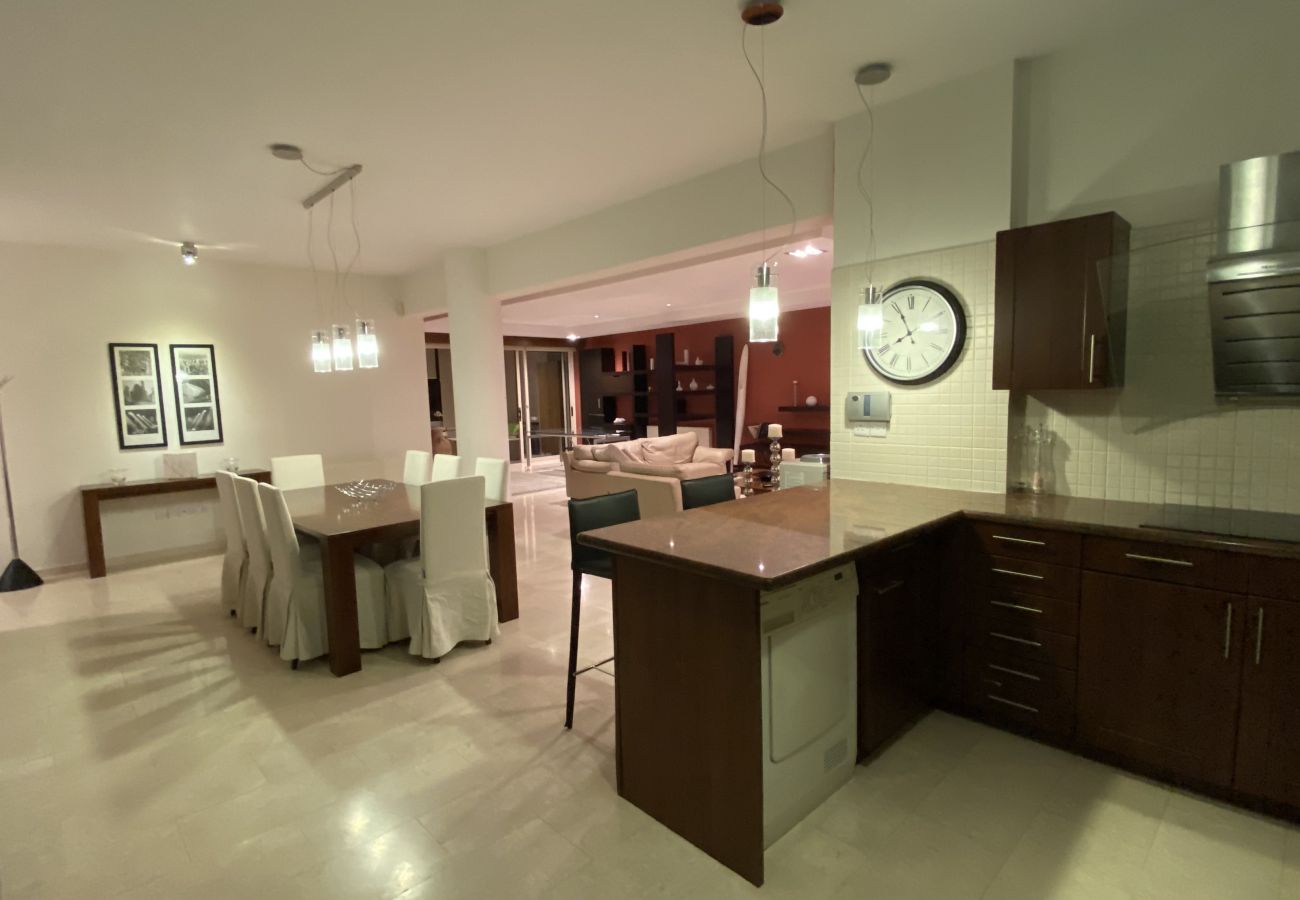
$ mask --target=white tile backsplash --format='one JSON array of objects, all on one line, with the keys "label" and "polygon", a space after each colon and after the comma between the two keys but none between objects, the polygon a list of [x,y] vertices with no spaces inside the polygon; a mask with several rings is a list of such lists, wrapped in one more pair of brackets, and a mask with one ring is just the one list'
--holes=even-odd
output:
[{"label": "white tile backsplash", "polygon": [[1019,403],[1013,402],[1013,434],[1025,423],[1042,423],[1058,436],[1053,459],[1057,493],[1132,501],[1255,509],[1300,513],[1300,402],[1251,399],[1223,402],[1214,398],[1205,263],[1214,250],[1213,224],[1194,222],[1134,231],[1130,273],[1128,373],[1124,389],[1099,392],[1048,392],[1025,397],[1022,417]]},{"label": "white tile backsplash", "polygon": [[[865,277],[865,265],[836,268],[832,282],[832,337],[831,360],[832,403],[831,446],[833,472],[839,477],[993,492],[1004,490],[1007,452],[1007,391],[991,391],[993,307],[994,243],[988,242],[875,262],[873,281],[883,289],[904,279],[923,278],[947,284],[962,299],[967,317],[966,347],[955,366],[938,381],[918,387],[902,387],[882,380],[870,369],[857,345],[857,308]],[[854,436],[843,419],[844,395],[854,390],[887,390],[892,394],[892,422],[885,438]]]}]

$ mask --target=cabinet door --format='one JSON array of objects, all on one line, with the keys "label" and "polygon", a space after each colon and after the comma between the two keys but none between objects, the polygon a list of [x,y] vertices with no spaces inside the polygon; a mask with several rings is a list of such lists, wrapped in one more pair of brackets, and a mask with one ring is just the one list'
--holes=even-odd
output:
[{"label": "cabinet door", "polygon": [[860,598],[858,623],[859,691],[859,756],[869,754],[894,737],[928,708],[933,683],[934,635],[930,632],[934,620],[933,547],[927,540],[882,553],[859,563]]},{"label": "cabinet door", "polygon": [[1197,588],[1086,571],[1081,595],[1078,682],[1078,735],[1085,745],[1117,756],[1147,771],[1210,785],[1228,786],[1232,781],[1240,691],[1245,598]]},{"label": "cabinet door", "polygon": [[1251,598],[1246,623],[1243,690],[1235,785],[1238,790],[1253,797],[1300,807],[1300,653],[1300,603]]}]

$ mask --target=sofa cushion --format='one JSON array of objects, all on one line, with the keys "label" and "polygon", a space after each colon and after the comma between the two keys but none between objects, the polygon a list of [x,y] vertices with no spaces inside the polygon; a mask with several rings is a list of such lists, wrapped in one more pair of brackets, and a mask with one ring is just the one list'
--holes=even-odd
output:
[{"label": "sofa cushion", "polygon": [[591,459],[579,459],[575,458],[572,463],[573,470],[579,471],[600,474],[618,470],[618,466],[609,462],[603,462]]},{"label": "sofa cushion", "polygon": [[660,464],[629,462],[621,465],[621,471],[632,474],[648,475],[675,478],[681,480],[725,473],[723,468],[711,463],[690,463]]},{"label": "sofa cushion", "polygon": [[699,439],[695,432],[683,432],[662,437],[644,439],[638,442],[642,445],[641,454],[644,462],[651,464],[673,464],[690,462],[697,447]]},{"label": "sofa cushion", "polygon": [[592,460],[596,458],[593,454],[594,447],[580,444],[572,447],[572,456],[575,461],[580,460]]}]

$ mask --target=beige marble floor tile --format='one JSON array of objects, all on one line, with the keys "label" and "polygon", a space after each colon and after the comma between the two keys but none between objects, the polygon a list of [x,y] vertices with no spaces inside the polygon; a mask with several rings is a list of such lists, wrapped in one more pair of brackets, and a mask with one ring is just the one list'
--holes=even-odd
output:
[{"label": "beige marble floor tile", "polygon": [[[1177,792],[941,712],[926,716],[766,854],[768,884],[756,889],[615,794],[614,679],[598,672],[580,678],[574,729],[561,728],[569,635],[570,579],[563,494],[523,497],[516,510],[522,616],[490,647],[460,647],[435,667],[396,646],[364,654],[362,672],[335,680],[322,660],[291,671],[275,653],[224,615],[216,598],[221,560],[209,558],[116,573],[105,579],[61,578],[34,592],[0,595],[0,877],[4,900],[307,898],[684,898],[883,898],[1081,898],[1115,900],[1216,897],[1300,900],[1300,838],[1294,828]],[[584,580],[580,659],[591,663],[612,652],[610,583]]]}]

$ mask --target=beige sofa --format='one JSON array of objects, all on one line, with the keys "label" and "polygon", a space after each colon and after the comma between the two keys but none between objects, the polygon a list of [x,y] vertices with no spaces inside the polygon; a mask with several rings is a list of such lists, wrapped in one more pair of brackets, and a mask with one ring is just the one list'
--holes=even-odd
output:
[{"label": "beige sofa", "polygon": [[726,473],[732,450],[698,447],[698,434],[681,433],[662,437],[590,446],[578,446],[563,454],[568,497],[578,499],[636,489],[642,518],[673,513],[682,510],[680,483],[684,480]]}]

